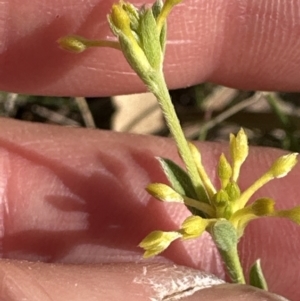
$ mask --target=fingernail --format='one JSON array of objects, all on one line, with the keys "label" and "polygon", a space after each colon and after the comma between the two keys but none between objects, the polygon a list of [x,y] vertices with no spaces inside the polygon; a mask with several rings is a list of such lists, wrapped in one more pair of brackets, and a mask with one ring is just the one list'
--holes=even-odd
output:
[{"label": "fingernail", "polygon": [[175,301],[192,295],[197,291],[217,285],[223,284],[224,281],[211,274],[210,274],[194,269],[176,265],[151,264],[152,265],[144,265],[142,275],[135,277],[134,282],[148,288],[153,291],[149,294],[151,301]]},{"label": "fingernail", "polygon": [[284,301],[289,301],[289,300],[281,296],[262,290],[247,285],[227,284],[221,284],[223,285],[214,286],[210,288],[204,289],[196,293],[189,297],[184,299],[184,301],[199,301],[203,300],[224,301]]}]

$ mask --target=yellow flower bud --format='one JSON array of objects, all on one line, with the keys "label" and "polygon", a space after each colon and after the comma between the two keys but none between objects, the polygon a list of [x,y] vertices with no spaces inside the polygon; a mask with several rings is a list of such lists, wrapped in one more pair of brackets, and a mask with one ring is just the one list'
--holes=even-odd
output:
[{"label": "yellow flower bud", "polygon": [[292,169],[296,164],[297,163],[297,159],[298,153],[293,153],[291,154],[285,155],[279,158],[275,161],[271,167],[269,172],[273,175],[274,178],[280,178],[286,176]]},{"label": "yellow flower bud", "polygon": [[269,198],[259,198],[261,199],[257,199],[255,202],[250,205],[251,211],[251,213],[257,216],[266,216],[271,214],[274,212],[275,202],[275,201]]},{"label": "yellow flower bud", "polygon": [[275,216],[287,218],[296,223],[299,225],[300,225],[300,206],[298,206],[288,210],[283,210],[276,212]]},{"label": "yellow flower bud", "polygon": [[230,199],[228,200],[232,202],[238,199],[240,195],[240,189],[236,182],[229,182],[225,189],[226,193],[227,192],[229,198]]},{"label": "yellow flower bud", "polygon": [[68,35],[70,36],[65,36],[59,39],[57,42],[62,49],[73,52],[78,53],[82,52],[91,47],[108,47],[120,50],[120,46],[118,42],[106,40],[91,40],[75,35]]},{"label": "yellow flower bud", "polygon": [[240,130],[236,136],[236,138],[232,133],[230,136],[230,148],[232,161],[233,173],[232,178],[236,183],[239,176],[240,168],[243,163],[247,157],[249,152],[248,141],[247,137],[243,129],[240,129]]},{"label": "yellow flower bud", "polygon": [[87,49],[87,40],[79,36],[73,35],[68,35],[70,36],[65,36],[59,39],[57,42],[62,49],[72,52],[78,53],[82,52]]},{"label": "yellow flower bud", "polygon": [[209,177],[202,163],[201,158],[201,154],[198,149],[193,143],[189,142],[188,144],[191,152],[191,154],[197,168],[198,173],[202,181],[206,191],[211,200],[216,192],[216,190]]},{"label": "yellow flower bud", "polygon": [[219,160],[218,169],[218,176],[221,181],[222,188],[225,188],[228,183],[228,182],[232,175],[232,169],[228,161],[223,153],[222,153]]},{"label": "yellow flower bud", "polygon": [[182,224],[180,231],[181,232],[183,236],[181,237],[184,239],[190,239],[198,237],[204,232],[209,223],[208,219],[204,219],[198,216],[196,216],[192,215],[187,218],[186,219]]},{"label": "yellow flower bud", "polygon": [[170,232],[158,231],[153,231],[143,239],[139,245],[139,247],[144,248],[145,252],[143,256],[144,258],[148,258],[159,254],[165,250],[173,241],[183,236],[178,232],[174,231]]},{"label": "yellow flower bud", "polygon": [[227,205],[229,201],[229,197],[227,192],[223,189],[221,189],[214,195],[213,200],[213,202],[214,206],[218,208],[219,207],[223,207]]},{"label": "yellow flower bud", "polygon": [[122,4],[122,3],[119,4],[113,4],[112,9],[110,16],[110,18],[115,27],[123,32],[127,34],[130,33],[131,36],[130,21],[130,19],[127,12],[123,9]]},{"label": "yellow flower bud", "polygon": [[247,158],[249,149],[248,144],[248,140],[246,135],[243,129],[241,128],[237,134],[235,138],[235,146],[233,150],[235,158],[241,161],[243,161]]},{"label": "yellow flower bud", "polygon": [[267,216],[273,216],[275,211],[274,208],[275,204],[274,200],[273,200],[269,198],[262,198],[257,200],[250,205],[241,209],[236,211],[230,218],[231,223],[232,223],[237,230],[239,238],[243,235],[244,231],[244,230],[249,223],[251,221],[257,218]]},{"label": "yellow flower bud", "polygon": [[165,202],[177,202],[182,203],[184,202],[184,198],[172,188],[165,184],[159,183],[151,183],[146,187],[146,191],[154,197],[159,200]]}]

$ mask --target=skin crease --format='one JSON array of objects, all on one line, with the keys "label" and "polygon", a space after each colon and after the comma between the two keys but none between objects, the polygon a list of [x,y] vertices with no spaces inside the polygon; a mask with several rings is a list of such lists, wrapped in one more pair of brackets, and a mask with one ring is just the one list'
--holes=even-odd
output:
[{"label": "skin crease", "polygon": [[[176,206],[165,206],[149,199],[143,188],[150,181],[164,180],[155,162],[154,156],[164,156],[178,160],[174,146],[169,140],[147,137],[115,134],[107,132],[67,129],[6,121],[2,121],[0,137],[2,176],[2,212],[4,223],[2,243],[3,258],[35,260],[70,263],[93,263],[135,260],[141,256],[135,245],[150,231],[156,229],[174,229],[187,214],[183,208]],[[190,85],[208,80],[239,88],[273,90],[299,90],[299,1],[271,1],[239,0],[186,1],[172,12],[169,29],[170,33],[165,67],[167,82],[171,88]],[[79,2],[75,0],[65,1],[32,1],[10,0],[1,2],[0,19],[0,90],[35,94],[100,96],[145,91],[144,87],[132,72],[120,53],[115,50],[97,49],[78,55],[69,54],[58,49],[55,41],[64,34],[77,33],[91,38],[111,36],[105,19],[112,2],[95,0]],[[246,231],[247,240],[242,240],[240,248],[243,264],[247,269],[259,256],[262,262],[271,290],[293,300],[298,300],[300,296],[298,288],[300,283],[299,268],[299,229],[290,222],[280,220],[262,221],[252,223]],[[220,261],[206,236],[197,242],[175,243],[163,256],[179,264],[210,271],[222,276],[223,272]],[[290,208],[298,203],[300,169],[299,164],[287,178],[269,184],[256,195],[276,198],[279,208]],[[244,188],[265,170],[281,152],[269,149],[254,148],[243,172],[241,183]],[[214,161],[226,146],[206,143],[200,146],[209,171],[214,171]],[[53,281],[65,281],[74,271],[64,274],[57,268],[57,276]],[[10,268],[2,262],[0,268],[6,280]],[[8,280],[2,282],[1,293],[12,286]],[[15,300],[12,292],[19,293],[18,288],[10,290],[11,297],[2,300]],[[38,269],[48,271],[50,267],[37,264]],[[69,300],[63,289],[60,300]],[[11,266],[20,265],[18,261],[10,261]],[[30,273],[26,266],[24,279]],[[122,231],[118,231],[117,225],[122,225]],[[51,297],[53,289],[47,290]]]}]

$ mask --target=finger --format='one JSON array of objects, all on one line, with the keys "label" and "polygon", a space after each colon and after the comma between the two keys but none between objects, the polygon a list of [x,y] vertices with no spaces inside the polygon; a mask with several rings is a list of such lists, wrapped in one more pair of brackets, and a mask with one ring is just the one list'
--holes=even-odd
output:
[{"label": "finger", "polygon": [[[166,182],[155,158],[157,156],[171,158],[180,163],[172,140],[144,136],[136,136],[90,130],[65,128],[2,120],[0,133],[1,159],[1,193],[3,221],[3,258],[10,258],[72,263],[87,263],[125,261],[136,261],[141,259],[141,250],[136,246],[152,230],[176,230],[189,212],[180,205],[165,205],[149,197],[144,189],[150,182]],[[253,222],[246,233],[246,240],[241,241],[241,252],[243,263],[247,269],[257,258],[261,258],[271,291],[291,297],[300,296],[297,288],[300,282],[298,253],[300,243],[297,238],[300,232],[298,227],[287,221],[274,219]],[[162,255],[167,259],[180,264],[212,272],[224,278],[223,264],[208,235],[203,234],[200,239],[184,242],[176,242]],[[300,168],[299,164],[289,175],[278,183],[274,181],[258,192],[257,197],[268,196],[276,199],[279,208],[290,208],[298,203]],[[243,188],[247,187],[264,172],[281,153],[279,150],[253,148],[249,160],[244,166],[240,182]],[[206,167],[211,176],[215,175],[216,159],[226,146],[219,144],[201,144],[201,152]],[[277,276],[278,269],[281,274]]]},{"label": "finger", "polygon": [[[265,2],[257,0],[216,0],[212,1],[200,0],[186,0],[175,8],[170,17],[168,44],[165,66],[166,78],[170,88],[182,87],[198,83],[206,80],[245,89],[278,90],[299,90],[300,61],[299,32],[299,8],[298,1],[289,1]],[[0,18],[1,22],[0,37],[1,42],[0,53],[0,90],[28,93],[60,95],[98,95],[114,95],[142,91],[146,88],[132,71],[119,51],[110,49],[95,49],[76,55],[61,51],[56,44],[57,38],[73,32],[90,38],[104,38],[112,36],[108,27],[106,17],[114,0],[101,1],[97,0],[79,2],[75,0],[69,1],[67,5],[58,0],[23,1],[21,6],[18,0],[6,1],[1,4]]]},{"label": "finger", "polygon": [[[208,300],[253,301],[258,300],[283,301],[277,296],[245,286],[219,285],[220,281],[198,271],[177,266],[137,264],[78,265],[67,265],[36,263],[32,263],[24,261],[6,261],[0,261],[0,274],[1,284],[0,299],[7,301],[32,300],[42,300],[46,301],[55,300],[60,301],[71,300],[75,301],[80,300],[101,300],[114,301],[123,300],[125,296],[129,300],[135,301],[150,300],[181,300],[190,301],[202,299]],[[208,288],[213,285],[218,285],[213,288]]]}]

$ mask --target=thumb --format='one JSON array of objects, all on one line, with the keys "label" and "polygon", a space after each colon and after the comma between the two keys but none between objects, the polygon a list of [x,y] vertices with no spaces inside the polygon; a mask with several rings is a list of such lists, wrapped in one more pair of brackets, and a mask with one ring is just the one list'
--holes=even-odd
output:
[{"label": "thumb", "polygon": [[78,300],[97,300],[116,301],[123,300],[125,296],[129,300],[134,301],[151,300],[155,301],[166,300],[175,300],[182,299],[186,301],[201,300],[243,301],[268,300],[273,301],[285,300],[275,295],[246,286],[238,285],[220,285],[222,281],[208,274],[192,269],[173,265],[155,264],[136,264],[132,263],[112,264],[76,265],[35,263],[23,261],[15,261],[1,260],[0,265],[0,277],[2,285],[0,293],[0,299],[5,301],[34,300],[52,301]]}]

